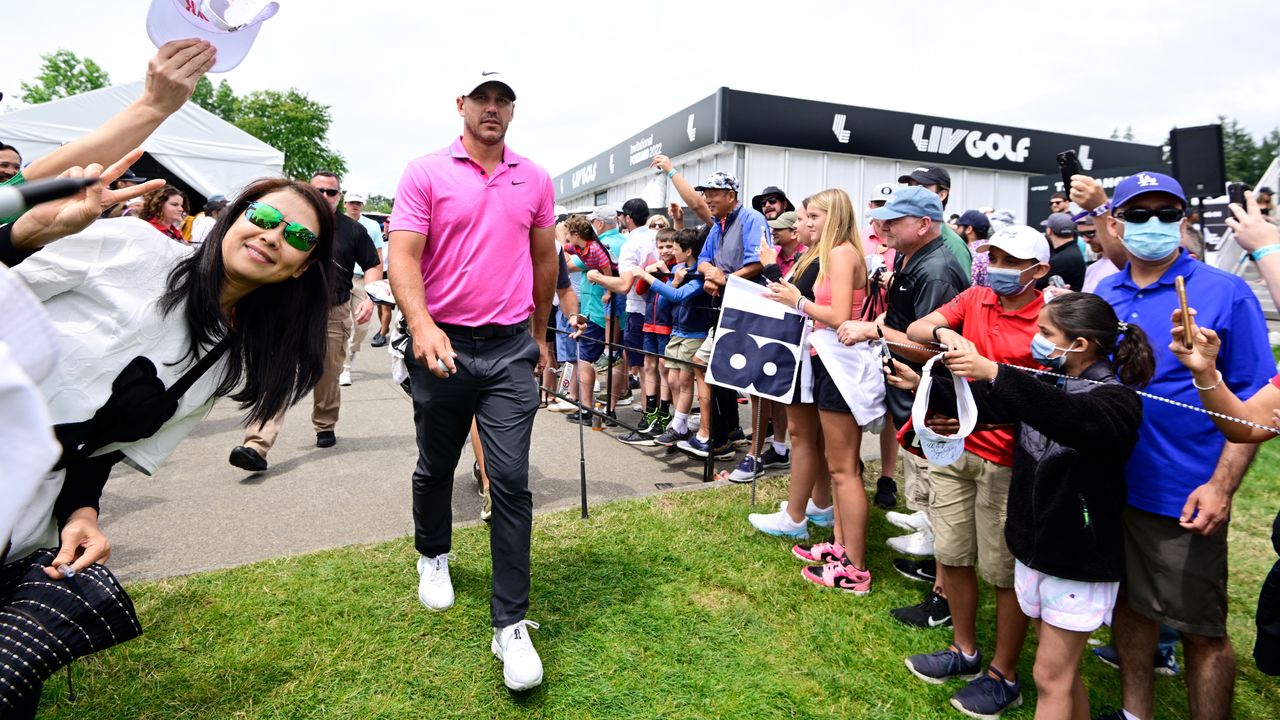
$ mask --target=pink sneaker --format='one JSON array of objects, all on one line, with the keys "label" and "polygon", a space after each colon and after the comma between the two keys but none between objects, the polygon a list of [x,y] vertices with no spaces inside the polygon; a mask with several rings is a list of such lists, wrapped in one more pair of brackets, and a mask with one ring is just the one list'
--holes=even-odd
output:
[{"label": "pink sneaker", "polygon": [[793,546],[792,551],[793,555],[802,561],[812,564],[823,564],[835,561],[842,561],[845,557],[845,549],[839,544],[832,542],[824,542],[815,544],[797,544]]},{"label": "pink sneaker", "polygon": [[801,571],[802,577],[806,580],[818,585],[842,590],[860,596],[868,594],[871,589],[871,574],[866,570],[861,570],[850,564],[838,561],[833,561],[821,566],[814,566],[808,567]]}]

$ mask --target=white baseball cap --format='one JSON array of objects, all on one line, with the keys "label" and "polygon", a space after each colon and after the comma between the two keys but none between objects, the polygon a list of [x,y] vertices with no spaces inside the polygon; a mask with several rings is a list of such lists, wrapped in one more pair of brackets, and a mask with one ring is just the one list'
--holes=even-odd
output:
[{"label": "white baseball cap", "polygon": [[1026,225],[1010,225],[997,231],[984,243],[974,248],[978,252],[987,252],[993,246],[1001,249],[1013,257],[1020,259],[1036,259],[1038,262],[1048,264],[1050,256],[1050,249],[1047,239],[1042,231],[1038,231]]},{"label": "white baseball cap", "polygon": [[364,195],[354,192],[349,191],[344,193],[344,202],[354,202],[365,203],[366,199]]},{"label": "white baseball cap", "polygon": [[890,183],[880,183],[874,187],[868,199],[869,202],[882,201],[887,201],[891,199],[898,185]]},{"label": "white baseball cap", "polygon": [[468,96],[481,86],[488,83],[498,83],[504,85],[510,93],[512,101],[516,100],[516,92],[511,73],[490,70],[469,71],[459,80],[460,96]]},{"label": "white baseball cap", "polygon": [[217,49],[217,57],[210,72],[226,72],[238,66],[254,43],[262,22],[274,16],[279,10],[279,3],[262,0],[152,0],[147,19],[148,35],[157,48],[171,41],[195,37],[210,42]]}]

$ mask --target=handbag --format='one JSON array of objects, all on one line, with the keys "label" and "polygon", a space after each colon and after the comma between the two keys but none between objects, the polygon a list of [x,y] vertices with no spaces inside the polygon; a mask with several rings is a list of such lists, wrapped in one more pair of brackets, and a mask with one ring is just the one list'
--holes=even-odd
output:
[{"label": "handbag", "polygon": [[120,442],[134,442],[154,435],[175,413],[182,395],[220,358],[230,345],[230,338],[223,338],[168,389],[158,377],[156,367],[150,359],[144,356],[135,357],[113,381],[111,393],[104,405],[88,420],[54,425],[55,434],[63,449],[63,454],[54,469],[58,470],[77,460],[88,458],[103,447]]},{"label": "handbag", "polygon": [[0,569],[0,709],[17,707],[22,699],[27,698],[59,669],[76,659],[105,649],[139,636],[142,630],[132,602],[114,575],[102,564],[93,564],[71,577],[58,580],[50,579],[44,571],[56,555],[56,549],[41,549]]}]

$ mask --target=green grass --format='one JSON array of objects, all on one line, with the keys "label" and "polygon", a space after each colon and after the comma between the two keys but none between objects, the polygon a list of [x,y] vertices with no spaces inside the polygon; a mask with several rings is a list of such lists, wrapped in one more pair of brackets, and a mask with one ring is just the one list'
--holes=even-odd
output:
[{"label": "green grass", "polygon": [[[524,696],[511,695],[502,686],[500,665],[489,653],[487,528],[480,526],[455,531],[457,605],[444,615],[426,612],[416,600],[414,554],[410,540],[348,548],[130,587],[146,631],[142,638],[76,664],[77,702],[67,703],[63,674],[47,682],[42,717],[53,718],[604,718],[959,718],[945,703],[959,685],[931,686],[914,679],[902,664],[907,654],[941,648],[949,642],[949,630],[906,629],[887,616],[888,609],[918,601],[925,587],[894,574],[882,542],[891,530],[876,511],[871,526],[873,593],[861,599],[801,582],[786,543],[757,534],[746,524],[749,492],[740,486],[702,492],[671,494],[597,507],[585,522],[569,511],[535,519],[531,618],[544,625],[532,634],[546,665],[545,685]],[[1252,615],[1262,578],[1274,559],[1269,540],[1270,521],[1279,506],[1278,448],[1265,448],[1236,500],[1231,540],[1231,633],[1240,661],[1235,718],[1276,718],[1280,700],[1277,682],[1254,669]],[[1118,674],[1087,657],[1084,666],[1094,709],[1119,706]],[[1182,680],[1159,678],[1156,688],[1159,717],[1187,716]],[[1020,663],[1027,704],[1006,718],[1033,717],[1033,634]],[[985,589],[978,631],[983,648],[991,650],[994,620],[991,593]],[[762,483],[759,508],[769,508],[785,495],[783,479]]]}]

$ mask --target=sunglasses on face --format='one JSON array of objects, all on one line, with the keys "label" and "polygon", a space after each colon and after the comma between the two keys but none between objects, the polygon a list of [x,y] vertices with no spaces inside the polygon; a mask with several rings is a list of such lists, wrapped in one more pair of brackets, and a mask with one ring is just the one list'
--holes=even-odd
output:
[{"label": "sunglasses on face", "polygon": [[335,189],[322,188],[316,187],[315,189],[321,193],[329,197],[337,197],[342,191]]},{"label": "sunglasses on face", "polygon": [[1155,210],[1139,207],[1119,210],[1115,212],[1116,218],[1124,222],[1145,223],[1154,216],[1162,223],[1172,223],[1181,221],[1184,216],[1184,212],[1182,208],[1167,206]]},{"label": "sunglasses on face", "polygon": [[1092,239],[1096,237],[1097,231],[1095,230],[1083,230],[1078,233],[1083,237],[1088,239]]},{"label": "sunglasses on face", "polygon": [[[278,209],[260,202],[251,202],[246,211],[245,216],[251,224],[265,230],[271,230],[286,222],[282,214]],[[308,252],[314,248],[318,241],[318,237],[309,229],[298,223],[286,223],[283,232],[283,237],[289,245],[303,252]]]}]

